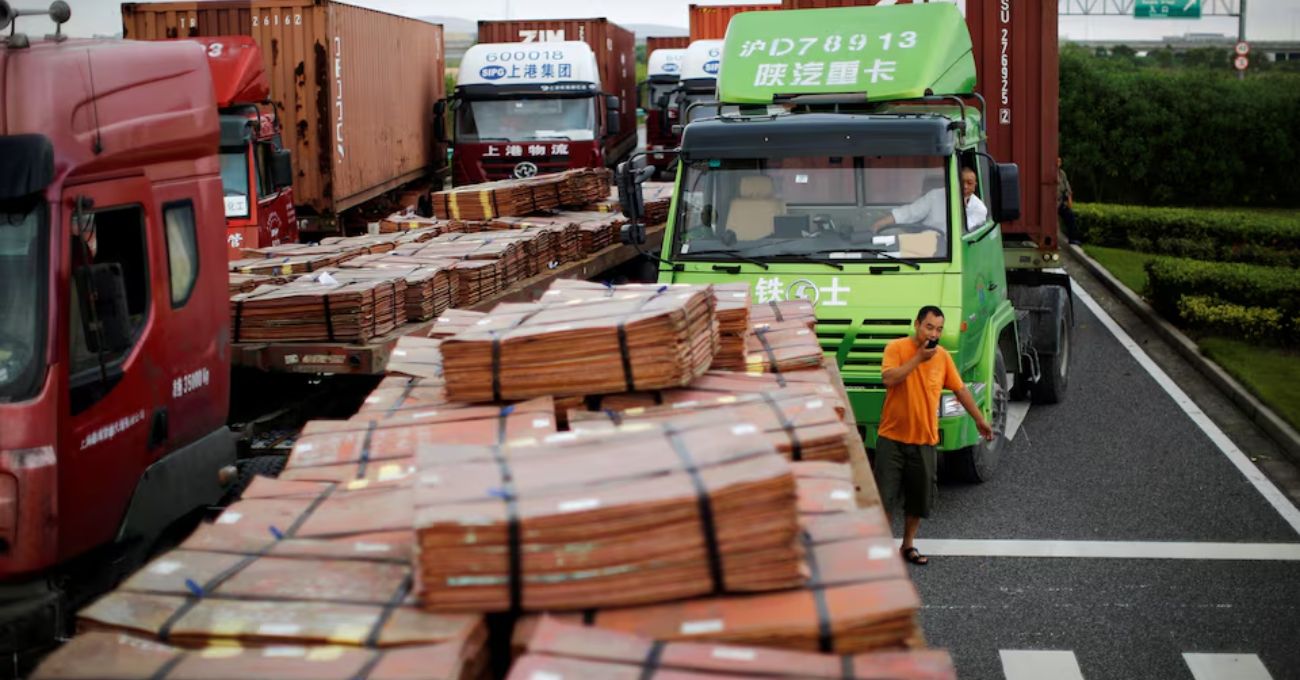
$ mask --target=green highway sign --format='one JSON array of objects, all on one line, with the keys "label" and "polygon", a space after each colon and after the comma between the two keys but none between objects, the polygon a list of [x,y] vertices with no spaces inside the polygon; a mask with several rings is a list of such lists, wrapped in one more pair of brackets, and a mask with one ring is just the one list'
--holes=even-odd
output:
[{"label": "green highway sign", "polygon": [[1134,18],[1177,19],[1201,19],[1201,0],[1135,0],[1134,9]]}]

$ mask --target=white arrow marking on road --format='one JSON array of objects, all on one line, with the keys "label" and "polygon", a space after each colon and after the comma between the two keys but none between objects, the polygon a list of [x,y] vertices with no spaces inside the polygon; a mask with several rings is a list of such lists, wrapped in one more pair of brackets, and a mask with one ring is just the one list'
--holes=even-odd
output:
[{"label": "white arrow marking on road", "polygon": [[1197,427],[1212,441],[1292,528],[1296,533],[1300,535],[1300,512],[1227,436],[1213,421],[1141,348],[1105,311],[1073,277],[1072,288],[1075,294],[1094,314],[1119,342],[1165,391]]},{"label": "white arrow marking on road", "polygon": [[1195,680],[1273,680],[1271,676],[1257,655],[1249,654],[1188,653],[1182,654]]},{"label": "white arrow marking on road", "polygon": [[1042,680],[1048,678],[1055,680],[1084,680],[1074,653],[1070,651],[1042,650],[1000,650],[1000,656],[1006,680]]},{"label": "white arrow marking on road", "polygon": [[1300,562],[1300,543],[1261,543],[1098,541],[1036,540],[916,539],[916,547],[924,554],[942,556],[1044,558],[1160,559],[1205,560],[1282,561]]}]

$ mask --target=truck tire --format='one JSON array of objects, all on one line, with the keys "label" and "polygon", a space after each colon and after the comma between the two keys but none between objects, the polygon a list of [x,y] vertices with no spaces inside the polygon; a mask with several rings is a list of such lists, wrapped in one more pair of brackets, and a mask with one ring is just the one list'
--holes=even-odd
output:
[{"label": "truck tire", "polygon": [[1055,332],[1059,333],[1058,351],[1053,354],[1040,354],[1040,378],[1031,391],[1032,403],[1037,404],[1056,404],[1064,399],[1068,387],[1069,365],[1071,353],[1071,332],[1067,309],[1062,295],[1057,297],[1058,303],[1055,307]]},{"label": "truck tire", "polygon": [[994,439],[990,441],[981,440],[974,445],[945,455],[948,476],[958,481],[969,483],[981,483],[991,480],[1003,450],[1007,445],[1004,435],[1006,426],[1009,398],[1009,389],[1004,361],[1001,349],[995,351],[992,410],[990,424],[994,432]]}]

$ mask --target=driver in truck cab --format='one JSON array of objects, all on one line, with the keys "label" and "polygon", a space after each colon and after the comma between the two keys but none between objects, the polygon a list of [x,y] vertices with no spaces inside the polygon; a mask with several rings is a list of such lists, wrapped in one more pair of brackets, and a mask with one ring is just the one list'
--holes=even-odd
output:
[{"label": "driver in truck cab", "polygon": [[[926,192],[918,199],[910,204],[894,209],[872,225],[872,231],[878,231],[892,224],[923,224],[939,232],[946,230],[946,191],[941,187]],[[960,172],[961,178],[962,199],[965,206],[966,229],[971,230],[983,225],[988,215],[988,209],[975,192],[978,185],[977,173],[971,168],[964,166]]]}]

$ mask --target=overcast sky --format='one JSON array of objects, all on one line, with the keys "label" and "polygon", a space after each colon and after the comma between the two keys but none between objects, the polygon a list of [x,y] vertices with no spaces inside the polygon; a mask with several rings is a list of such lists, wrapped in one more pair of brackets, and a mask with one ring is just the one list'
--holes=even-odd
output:
[{"label": "overcast sky", "polygon": [[[686,28],[688,0],[348,0],[354,4],[410,16],[454,16],[468,19],[585,17],[606,16],[619,23],[675,25]],[[1068,39],[1155,39],[1192,32],[1236,35],[1237,19],[1227,17],[1207,17],[1200,20],[1140,20],[1129,17],[1063,17],[1060,22],[1062,37]],[[1249,0],[1247,38],[1257,40],[1300,40],[1300,3],[1295,0]],[[73,18],[66,28],[72,35],[115,34],[121,30],[119,3],[114,0],[68,0],[73,9]],[[52,31],[52,24],[46,19],[19,19],[21,29],[34,34]],[[22,7],[48,7],[48,0],[9,0],[11,5]],[[753,4],[744,0],[694,0],[695,4]],[[1217,0],[1201,0],[1205,7]],[[1019,2],[1050,1],[1055,0],[1015,0]]]}]

